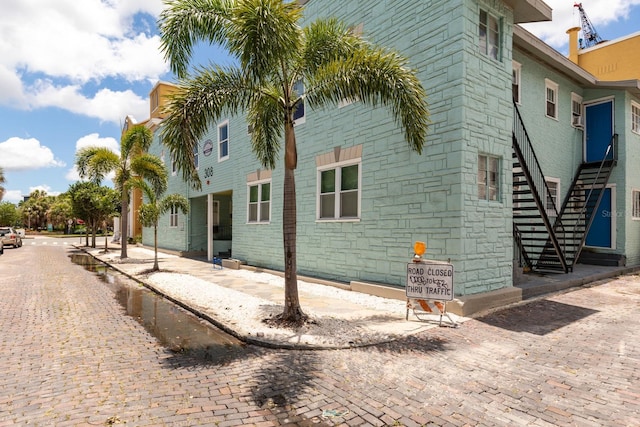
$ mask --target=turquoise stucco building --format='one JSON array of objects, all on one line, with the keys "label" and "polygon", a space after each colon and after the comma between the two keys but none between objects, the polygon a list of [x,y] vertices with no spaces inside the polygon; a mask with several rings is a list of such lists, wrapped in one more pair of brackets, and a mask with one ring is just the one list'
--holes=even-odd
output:
[{"label": "turquoise stucco building", "polygon": [[[306,21],[321,16],[337,16],[373,42],[395,49],[407,58],[427,90],[432,124],[422,155],[410,151],[399,128],[384,108],[367,108],[355,101],[319,111],[306,109],[297,120],[298,166],[296,172],[297,212],[297,273],[328,280],[403,288],[414,241],[427,242],[426,258],[451,262],[455,268],[454,287],[460,313],[467,314],[465,300],[517,294],[514,285],[522,270],[567,272],[581,256],[583,262],[640,264],[640,171],[635,167],[640,157],[640,106],[640,82],[600,82],[517,24],[551,19],[551,9],[540,0],[363,1],[308,0],[304,2]],[[282,213],[283,169],[263,170],[250,150],[249,131],[244,117],[224,117],[212,125],[195,153],[203,190],[195,191],[182,181],[157,133],[150,152],[162,158],[171,174],[169,193],[183,193],[192,203],[189,215],[170,213],[160,222],[159,247],[185,253],[230,257],[258,267],[282,270]],[[153,233],[145,228],[142,242],[151,246]],[[153,100],[155,92],[168,83],[160,83],[150,92]],[[163,125],[160,120],[150,124],[155,130]],[[611,154],[604,155],[612,140]]]}]

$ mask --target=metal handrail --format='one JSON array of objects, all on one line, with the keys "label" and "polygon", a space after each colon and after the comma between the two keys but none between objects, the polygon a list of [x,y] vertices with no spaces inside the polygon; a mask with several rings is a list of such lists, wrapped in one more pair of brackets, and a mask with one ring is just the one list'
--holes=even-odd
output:
[{"label": "metal handrail", "polygon": [[543,203],[537,188],[542,188],[546,191],[545,195],[550,195],[551,193],[537,157],[517,106],[514,100],[514,115],[513,134],[514,146],[516,153],[520,160],[523,171],[527,177],[528,181],[534,185],[529,185],[541,215],[549,232],[549,239],[560,260],[564,271],[568,271],[564,251],[561,249],[555,233],[556,229],[560,232],[565,232],[563,225],[554,200],[550,196],[549,198],[556,220],[552,226],[547,211],[547,202],[546,197]]},{"label": "metal handrail", "polygon": [[[570,229],[573,234],[575,234],[579,224],[584,214],[586,216],[587,204],[591,197],[596,186],[596,183],[600,177],[604,165],[609,161],[615,161],[615,144],[618,134],[613,134],[609,144],[608,145],[603,158],[598,169],[596,176],[587,196],[585,197],[583,205],[576,220]],[[586,235],[593,220],[594,216],[592,213],[587,224],[585,224],[585,232],[580,242],[572,247],[573,251],[577,253],[577,250],[583,245],[586,238]],[[595,212],[603,196],[604,191],[600,191],[598,198],[593,208]],[[613,159],[608,159],[609,154],[613,152],[614,154]],[[573,262],[574,265],[578,257],[576,255]]]}]

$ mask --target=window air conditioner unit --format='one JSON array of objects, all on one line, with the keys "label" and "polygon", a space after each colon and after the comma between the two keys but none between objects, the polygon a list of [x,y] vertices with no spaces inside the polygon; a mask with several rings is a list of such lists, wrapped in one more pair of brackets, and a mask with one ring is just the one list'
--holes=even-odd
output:
[{"label": "window air conditioner unit", "polygon": [[583,116],[579,115],[576,115],[572,116],[572,125],[575,127],[579,128],[583,128]]}]

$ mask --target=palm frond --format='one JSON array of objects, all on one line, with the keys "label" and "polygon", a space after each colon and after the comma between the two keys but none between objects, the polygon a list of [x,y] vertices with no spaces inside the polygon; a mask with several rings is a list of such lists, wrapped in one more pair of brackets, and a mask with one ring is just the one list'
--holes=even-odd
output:
[{"label": "palm frond", "polygon": [[143,154],[134,158],[131,163],[131,171],[148,182],[156,195],[158,197],[166,191],[168,187],[168,178],[166,169],[161,159],[156,156],[149,154]]},{"label": "palm frond", "polygon": [[323,65],[331,62],[349,58],[353,52],[361,48],[365,43],[359,36],[354,34],[352,29],[348,27],[341,21],[335,18],[330,18],[326,19],[319,19],[313,22],[303,30],[305,38],[303,50],[304,68],[307,73],[314,73],[317,69]]},{"label": "palm frond", "polygon": [[213,69],[199,69],[198,74],[182,81],[177,91],[169,97],[168,105],[166,111],[168,115],[163,124],[161,135],[163,143],[167,146],[185,181],[191,182],[194,187],[200,188],[201,184],[194,163],[194,149],[200,140],[208,130],[209,126],[219,120],[223,114],[235,114],[243,110],[248,104],[255,89],[237,68],[229,68],[225,69],[218,67]]},{"label": "palm frond", "polygon": [[390,107],[396,121],[402,126],[406,140],[412,150],[421,153],[430,123],[426,93],[415,72],[407,66],[407,61],[395,52],[367,46],[354,52],[350,58],[328,63],[318,68],[315,73],[309,75],[309,89],[305,95],[310,108],[319,108],[347,99],[356,99],[372,106],[382,105]]},{"label": "palm frond", "polygon": [[126,160],[146,152],[151,145],[153,138],[153,134],[150,129],[143,125],[135,125],[126,131],[121,138],[121,157]]},{"label": "palm frond", "polygon": [[92,146],[83,148],[76,153],[76,167],[81,178],[88,179],[92,182],[99,184],[107,174],[117,169],[120,157],[116,153],[105,147]]},{"label": "palm frond", "polygon": [[283,126],[282,118],[285,110],[284,111],[278,87],[273,86],[267,87],[266,85],[260,95],[253,98],[247,114],[247,120],[252,129],[251,138],[252,149],[257,158],[263,166],[270,169],[274,169],[280,151]]},{"label": "palm frond", "polygon": [[179,194],[172,194],[163,198],[158,204],[159,208],[159,212],[162,214],[167,212],[173,207],[177,209],[186,215],[189,211],[189,201],[183,196]]},{"label": "palm frond", "polygon": [[227,46],[232,54],[240,58],[241,67],[253,78],[260,80],[280,69],[283,63],[290,63],[292,58],[298,55],[302,37],[302,31],[298,24],[302,16],[302,9],[297,1],[285,2],[281,0],[244,0],[237,2],[229,28]]},{"label": "palm frond", "polygon": [[219,44],[226,46],[226,41],[229,35],[227,28],[230,20],[232,7],[236,2],[232,0],[170,0],[165,2],[166,7],[160,15],[158,22],[161,35],[161,44],[160,48],[170,65],[171,71],[181,78],[186,77],[188,67],[193,51],[193,47],[197,42],[202,41]]}]

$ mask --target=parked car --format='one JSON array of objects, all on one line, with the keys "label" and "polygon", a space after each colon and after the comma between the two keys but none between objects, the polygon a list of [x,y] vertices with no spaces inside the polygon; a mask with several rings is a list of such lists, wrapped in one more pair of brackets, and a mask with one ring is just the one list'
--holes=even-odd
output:
[{"label": "parked car", "polygon": [[22,247],[22,240],[19,234],[11,227],[0,227],[0,237],[2,240],[2,246],[12,246],[13,248]]}]

